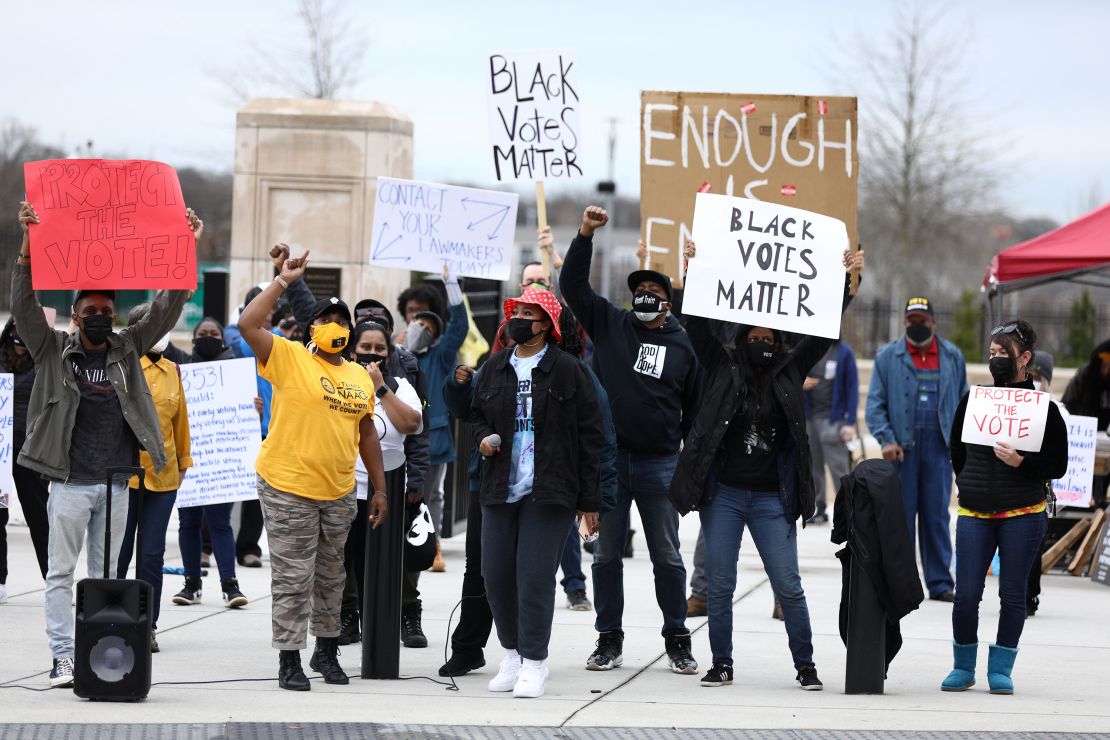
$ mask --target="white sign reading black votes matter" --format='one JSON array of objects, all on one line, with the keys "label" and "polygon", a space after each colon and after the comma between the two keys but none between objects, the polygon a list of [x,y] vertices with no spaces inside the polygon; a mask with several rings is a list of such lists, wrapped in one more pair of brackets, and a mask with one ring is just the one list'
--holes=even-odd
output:
[{"label": "white sign reading black votes matter", "polygon": [[487,82],[490,95],[490,126],[494,173],[497,181],[572,179],[584,176],[577,157],[580,149],[577,80],[572,54],[565,51],[541,50],[498,53],[488,56]]},{"label": "white sign reading black votes matter", "polygon": [[688,264],[683,302],[683,313],[732,322],[830,338],[839,337],[845,282],[843,252],[849,246],[845,223],[831,217],[773,203],[710,193],[697,193],[691,236],[696,245],[696,256]]}]

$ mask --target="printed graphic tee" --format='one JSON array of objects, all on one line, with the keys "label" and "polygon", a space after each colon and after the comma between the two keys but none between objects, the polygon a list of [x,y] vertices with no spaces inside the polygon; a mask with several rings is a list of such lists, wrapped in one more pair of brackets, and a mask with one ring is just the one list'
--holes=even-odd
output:
[{"label": "printed graphic tee", "polygon": [[374,385],[364,367],[347,361],[336,366],[309,352],[306,346],[275,336],[269,360],[264,365],[259,359],[259,372],[274,388],[269,429],[256,462],[256,471],[269,485],[279,490],[316,500],[336,500],[348,494],[355,488],[355,460],[358,455],[359,423],[363,417],[374,412]]},{"label": "printed graphic tee", "polygon": [[549,349],[546,345],[539,353],[530,357],[520,359],[515,350],[509,361],[516,372],[517,383],[516,410],[512,453],[514,463],[510,471],[507,502],[515,503],[531,493],[534,480],[535,458],[535,440],[532,391],[532,372]]},{"label": "printed graphic tee", "polygon": [[105,483],[106,472],[109,467],[134,466],[137,461],[137,441],[130,427],[125,421],[117,393],[107,374],[106,359],[107,347],[101,350],[85,350],[84,356],[73,354],[70,359],[80,395],[71,440],[69,481],[76,483]]}]

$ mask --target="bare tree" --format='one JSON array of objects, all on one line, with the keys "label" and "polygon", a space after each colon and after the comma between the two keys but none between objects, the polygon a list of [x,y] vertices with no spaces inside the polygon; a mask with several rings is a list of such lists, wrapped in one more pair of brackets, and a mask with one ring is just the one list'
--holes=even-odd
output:
[{"label": "bare tree", "polygon": [[920,4],[900,10],[889,33],[874,40],[862,39],[852,45],[856,51],[846,69],[860,97],[860,224],[861,240],[873,250],[872,275],[881,293],[903,299],[908,289],[953,297],[963,288],[973,287],[990,253],[968,221],[987,208],[995,179],[994,166],[997,157],[982,126],[971,114],[971,80],[966,76],[965,49],[970,40],[967,32],[953,30],[943,11],[926,12]]},{"label": "bare tree", "polygon": [[347,15],[347,0],[298,0],[296,19],[301,33],[290,39],[263,41],[253,38],[248,45],[248,56],[238,67],[228,70],[215,70],[211,72],[237,104],[241,104],[254,95],[267,94],[326,99],[334,99],[348,91],[360,81],[367,43],[364,28]]}]

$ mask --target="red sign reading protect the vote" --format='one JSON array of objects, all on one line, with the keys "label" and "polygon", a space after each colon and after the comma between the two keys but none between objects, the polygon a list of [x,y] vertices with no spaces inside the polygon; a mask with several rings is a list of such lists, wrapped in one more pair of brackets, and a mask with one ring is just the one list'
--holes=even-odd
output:
[{"label": "red sign reading protect the vote", "polygon": [[34,288],[71,290],[94,287],[128,289],[195,289],[197,285],[195,238],[187,223],[183,196],[175,169],[161,162],[141,160],[64,159],[31,162],[24,165],[27,200],[34,206],[41,222],[30,226],[32,280]]}]

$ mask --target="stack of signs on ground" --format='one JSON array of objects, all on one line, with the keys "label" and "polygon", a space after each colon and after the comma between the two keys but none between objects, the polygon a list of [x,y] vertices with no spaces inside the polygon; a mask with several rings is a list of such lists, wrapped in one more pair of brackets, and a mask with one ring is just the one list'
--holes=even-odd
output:
[{"label": "stack of signs on ground", "polygon": [[187,364],[180,367],[187,406],[193,464],[177,494],[176,505],[182,507],[203,505],[253,499],[257,497],[255,463],[261,444],[260,416],[254,404],[257,393],[257,380],[254,358],[242,358],[232,360]]},{"label": "stack of signs on ground", "polygon": [[1057,499],[1058,505],[1085,508],[1093,505],[1093,487],[1098,421],[1096,417],[1064,415],[1064,419],[1067,426],[1069,448],[1068,457],[1068,468],[1065,476],[1052,482],[1052,487]]},{"label": "stack of signs on ground", "polygon": [[856,148],[856,98],[846,97],[760,96],[727,94],[644,91],[641,103],[641,220],[644,239],[649,249],[650,267],[668,274],[681,286],[681,247],[691,235],[695,192],[735,195],[797,207],[844,221],[851,244],[857,243],[856,215],[858,164]]},{"label": "stack of signs on ground", "polygon": [[1,373],[0,378],[0,508],[9,508],[11,500],[15,497],[15,491],[13,475],[13,458],[14,452],[13,441],[14,423],[13,392],[14,376],[9,373]]},{"label": "stack of signs on ground", "polygon": [[509,278],[518,199],[517,194],[381,177],[377,180],[370,264],[388,268],[440,272],[445,263],[454,275],[503,281]]},{"label": "stack of signs on ground", "polygon": [[184,200],[176,172],[170,166],[152,160],[40,160],[24,164],[26,196],[36,210],[41,222],[30,227],[32,277],[35,290],[92,288],[143,289],[197,289],[195,238],[186,221]]},{"label": "stack of signs on ground", "polygon": [[1020,451],[1039,451],[1043,440],[1051,398],[1050,393],[1028,389],[987,386],[973,386],[970,390],[961,437],[964,443],[992,446],[999,442],[1007,443]]},{"label": "stack of signs on ground", "polygon": [[577,81],[572,54],[565,51],[544,50],[497,53],[489,55],[487,84],[490,95],[490,125],[494,174],[498,181],[572,179],[584,176],[577,158],[580,148]]},{"label": "stack of signs on ground", "polygon": [[698,254],[690,262],[683,302],[683,313],[732,322],[830,338],[839,337],[845,282],[842,252],[849,246],[845,225],[836,219],[785,206],[748,199],[699,192],[693,220],[693,236]]}]

